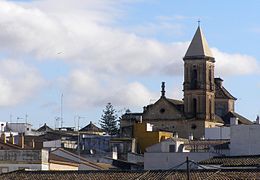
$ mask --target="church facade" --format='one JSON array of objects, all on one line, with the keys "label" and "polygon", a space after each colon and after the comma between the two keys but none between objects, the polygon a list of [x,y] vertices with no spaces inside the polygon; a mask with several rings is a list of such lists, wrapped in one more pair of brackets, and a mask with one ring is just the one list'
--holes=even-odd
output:
[{"label": "church facade", "polygon": [[219,126],[226,126],[230,125],[230,118],[235,117],[240,124],[251,124],[252,122],[235,112],[235,104],[236,98],[234,97],[224,88],[222,78],[214,78],[215,59],[211,51],[199,25],[193,38],[183,59],[184,63],[184,76],[183,89],[184,95],[183,100],[177,100],[166,97],[165,84],[166,83],[162,82],[161,89],[161,97],[153,104],[145,106],[142,113],[127,113],[122,116],[121,123],[121,134],[122,136],[131,134],[131,126],[137,121],[147,122],[153,124],[155,130],[160,130],[169,131],[174,133],[178,133],[179,137],[187,138],[191,135],[198,139],[203,137],[205,133],[205,128],[209,128]]}]

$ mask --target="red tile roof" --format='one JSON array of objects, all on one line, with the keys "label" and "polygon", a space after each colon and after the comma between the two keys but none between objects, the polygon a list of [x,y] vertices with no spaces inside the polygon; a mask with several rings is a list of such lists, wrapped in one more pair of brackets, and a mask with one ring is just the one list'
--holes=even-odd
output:
[{"label": "red tile roof", "polygon": [[[168,170],[138,171],[23,171],[19,170],[19,171],[10,172],[10,173],[1,174],[0,177],[1,180],[18,180],[22,179],[23,180],[56,180],[56,179],[61,180],[77,179],[96,180],[115,180],[113,179],[127,180],[131,179],[132,180],[136,179],[143,180],[155,180],[159,179],[178,180],[187,179],[187,174],[185,170]],[[201,170],[191,170],[190,175],[191,180],[202,180],[206,179],[211,180],[216,180],[216,179],[220,180],[243,179],[258,179],[260,176],[260,169],[226,169],[222,170],[210,169],[205,169]]]}]

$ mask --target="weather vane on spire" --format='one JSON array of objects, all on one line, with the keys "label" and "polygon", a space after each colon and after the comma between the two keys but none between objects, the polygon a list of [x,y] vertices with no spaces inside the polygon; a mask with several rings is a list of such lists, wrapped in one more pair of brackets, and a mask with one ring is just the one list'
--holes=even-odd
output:
[{"label": "weather vane on spire", "polygon": [[197,22],[198,22],[198,27],[200,27],[200,21],[201,23],[200,19],[200,17]]}]

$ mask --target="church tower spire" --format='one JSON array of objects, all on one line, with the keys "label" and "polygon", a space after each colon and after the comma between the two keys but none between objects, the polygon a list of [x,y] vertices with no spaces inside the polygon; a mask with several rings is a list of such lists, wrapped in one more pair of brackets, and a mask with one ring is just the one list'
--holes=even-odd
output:
[{"label": "church tower spire", "polygon": [[184,81],[183,85],[184,95],[184,112],[188,118],[194,118],[202,120],[215,120],[215,95],[214,72],[214,64],[215,60],[210,49],[202,31],[199,25],[194,36],[183,59],[184,61]]},{"label": "church tower spire", "polygon": [[194,36],[191,42],[185,55],[184,60],[186,59],[190,59],[190,58],[194,59],[195,57],[198,58],[203,58],[205,57],[212,58],[214,59],[211,51],[209,47],[205,37],[200,27],[199,25]]}]

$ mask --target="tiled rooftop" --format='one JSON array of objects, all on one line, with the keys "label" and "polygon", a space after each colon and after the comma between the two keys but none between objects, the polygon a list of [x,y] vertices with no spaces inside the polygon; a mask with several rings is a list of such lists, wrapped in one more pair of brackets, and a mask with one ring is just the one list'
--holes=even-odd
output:
[{"label": "tiled rooftop", "polygon": [[207,165],[219,165],[223,167],[240,167],[251,166],[249,167],[255,166],[253,167],[258,166],[256,167],[260,166],[260,155],[253,155],[251,156],[233,156],[219,157],[215,157],[205,160],[202,161],[198,164]]},{"label": "tiled rooftop", "polygon": [[[27,180],[52,180],[56,179],[63,180],[75,179],[98,180],[111,180],[115,179],[126,180],[132,180],[136,179],[143,180],[150,179],[148,180],[167,179],[175,179],[173,180],[187,179],[187,175],[186,171],[182,170],[174,171],[175,170],[161,171],[155,171],[17,171],[0,175],[0,180],[16,180],[20,179]],[[234,169],[216,170],[210,169],[212,170],[194,170],[190,172],[190,178],[193,180],[200,180],[204,179],[213,180],[219,179],[217,180],[242,179],[257,179],[260,175],[260,169]]]}]

